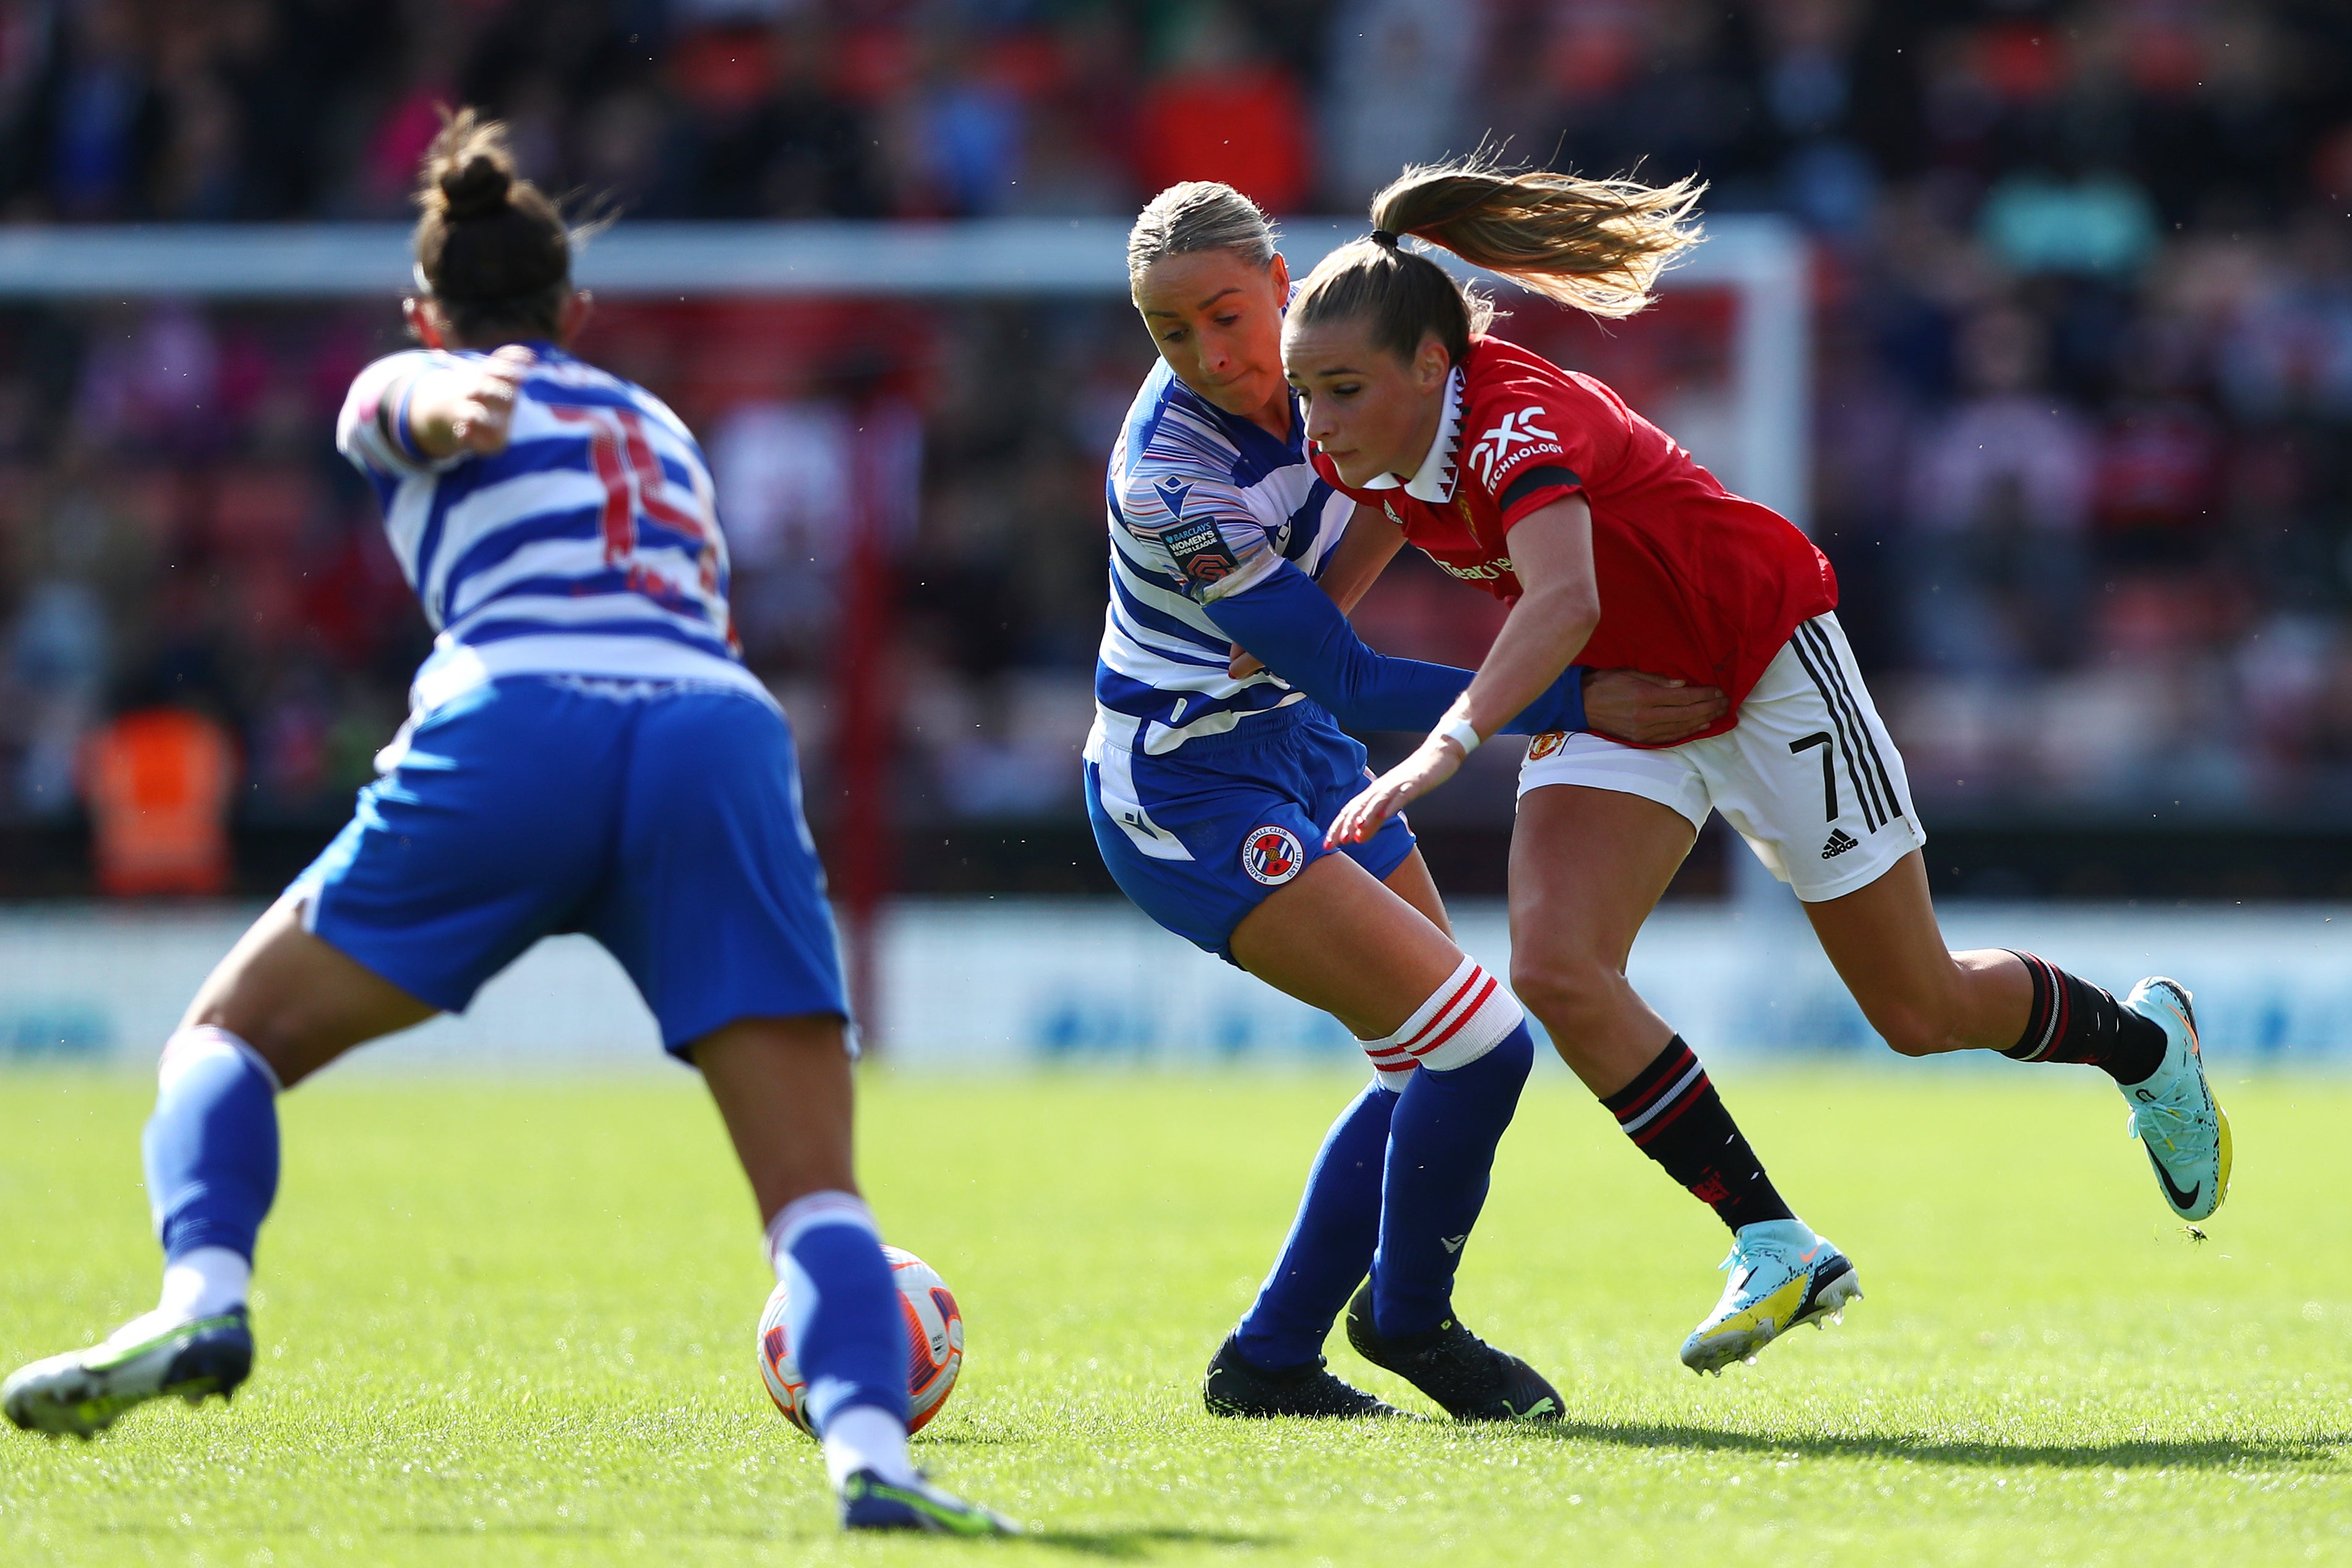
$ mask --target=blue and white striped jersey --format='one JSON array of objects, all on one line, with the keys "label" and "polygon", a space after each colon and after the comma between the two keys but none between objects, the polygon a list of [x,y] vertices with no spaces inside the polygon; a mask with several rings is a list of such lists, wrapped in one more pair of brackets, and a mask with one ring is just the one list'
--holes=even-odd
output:
[{"label": "blue and white striped jersey", "polygon": [[1249,421],[1220,412],[1184,386],[1163,361],[1155,367],[1137,395],[1108,466],[1109,601],[1096,676],[1097,719],[1087,755],[1099,763],[1106,748],[1155,755],[1174,751],[1192,737],[1230,731],[1251,716],[1307,699],[1267,672],[1235,680],[1227,675],[1230,644],[1201,607],[1257,584],[1284,559],[1316,577],[1345,530],[1355,504],[1318,476],[1305,458],[1298,416],[1286,443]]},{"label": "blue and white striped jersey", "polygon": [[411,700],[420,713],[493,677],[520,674],[719,682],[767,698],[766,690],[740,660],[729,616],[727,549],[716,518],[712,482],[698,442],[672,412],[650,392],[546,344],[534,345],[540,359],[518,395],[508,447],[495,455],[428,459],[409,443],[401,407],[419,373],[486,357],[474,351],[412,350],[374,361],[355,379],[338,422],[338,448],[375,485],[392,549],[437,634],[434,653],[417,673]]}]

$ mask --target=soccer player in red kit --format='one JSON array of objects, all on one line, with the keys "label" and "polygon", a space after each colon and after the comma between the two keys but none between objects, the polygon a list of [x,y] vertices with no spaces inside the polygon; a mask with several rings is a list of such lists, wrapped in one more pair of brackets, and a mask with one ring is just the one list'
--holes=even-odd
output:
[{"label": "soccer player in red kit", "polygon": [[1767,507],[1736,496],[1606,386],[1486,332],[1492,308],[1401,240],[1411,235],[1598,317],[1626,317],[1647,304],[1658,272],[1697,241],[1696,189],[1507,171],[1475,161],[1408,171],[1373,201],[1373,235],[1334,252],[1303,282],[1286,316],[1284,355],[1321,472],[1450,572],[1512,607],[1475,680],[1419,748],[1342,810],[1328,837],[1353,843],[1445,779],[1568,664],[1633,667],[1723,689],[1730,710],[1696,739],[1651,747],[1580,731],[1538,736],[1524,763],[1510,875],[1514,988],[1628,1135],[1733,1229],[1728,1286],[1680,1352],[1694,1371],[1716,1371],[1859,1295],[1853,1265],[1785,1205],[1692,1051],[1623,977],[1631,944],[1711,810],[1719,811],[1800,899],[1827,954],[1874,1029],[1904,1056],[1990,1049],[2026,1061],[2092,1063],[2118,1082],[2168,1204],[2191,1220],[2213,1212],[2230,1181],[2229,1129],[2204,1078],[2188,990],[2167,977],[2145,978],[2124,1001],[2029,953],[1947,950],[1931,904],[1905,773],[1839,626],[1832,565],[1798,529]]}]

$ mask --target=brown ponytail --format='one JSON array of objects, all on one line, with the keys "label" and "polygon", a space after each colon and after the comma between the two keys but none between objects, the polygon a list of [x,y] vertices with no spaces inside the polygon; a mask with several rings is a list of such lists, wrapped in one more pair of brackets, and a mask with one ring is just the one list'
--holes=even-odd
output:
[{"label": "brown ponytail", "polygon": [[1399,236],[1415,235],[1568,306],[1604,318],[1622,319],[1648,307],[1658,275],[1703,238],[1693,210],[1705,186],[1690,177],[1656,188],[1628,180],[1589,180],[1541,171],[1508,170],[1480,155],[1452,163],[1411,167],[1375,196],[1370,208],[1374,236],[1348,244],[1323,259],[1304,282],[1290,311],[1303,322],[1370,315],[1374,342],[1410,358],[1425,335],[1435,334],[1456,362],[1492,319],[1492,306],[1428,258],[1398,248]]},{"label": "brown ponytail", "polygon": [[449,113],[423,159],[415,200],[421,210],[413,242],[418,271],[457,336],[472,344],[515,337],[554,337],[570,288],[571,235],[554,202],[528,180],[518,178],[503,125],[467,108]]}]

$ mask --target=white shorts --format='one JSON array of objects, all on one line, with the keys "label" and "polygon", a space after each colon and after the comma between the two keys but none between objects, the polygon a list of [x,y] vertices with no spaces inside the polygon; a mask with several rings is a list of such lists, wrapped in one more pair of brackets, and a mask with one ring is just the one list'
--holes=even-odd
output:
[{"label": "white shorts", "polygon": [[1732,731],[1669,748],[1643,750],[1581,731],[1536,736],[1520,775],[1519,794],[1550,785],[1573,785],[1637,795],[1674,809],[1699,829],[1711,810],[1719,810],[1769,870],[1806,902],[1824,902],[1867,886],[1925,841],[1910,799],[1903,764],[1867,694],[1846,640],[1833,615],[1826,614],[1801,624],[1747,697]]}]

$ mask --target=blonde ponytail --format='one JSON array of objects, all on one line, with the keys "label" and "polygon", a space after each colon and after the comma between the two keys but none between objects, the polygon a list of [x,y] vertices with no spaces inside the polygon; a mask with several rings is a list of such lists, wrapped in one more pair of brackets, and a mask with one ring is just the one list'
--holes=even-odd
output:
[{"label": "blonde ponytail", "polygon": [[1598,317],[1622,319],[1654,303],[1653,288],[1660,274],[1704,238],[1693,211],[1706,186],[1691,176],[1657,188],[1629,180],[1589,180],[1541,171],[1511,171],[1475,156],[1459,162],[1410,167],[1372,199],[1371,218],[1376,230],[1423,238],[1481,267],[1501,274],[1550,298]]},{"label": "blonde ponytail", "polygon": [[1492,320],[1493,306],[1432,260],[1400,247],[1402,236],[1416,236],[1557,301],[1601,318],[1624,319],[1649,306],[1658,275],[1704,237],[1693,211],[1706,186],[1690,177],[1662,187],[1499,167],[1483,153],[1453,163],[1410,167],[1373,199],[1373,234],[1332,251],[1302,282],[1289,311],[1300,324],[1365,316],[1373,343],[1410,359],[1426,336],[1435,335],[1456,364]]}]

